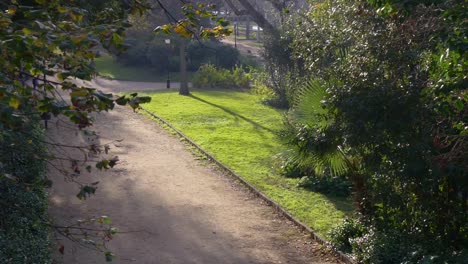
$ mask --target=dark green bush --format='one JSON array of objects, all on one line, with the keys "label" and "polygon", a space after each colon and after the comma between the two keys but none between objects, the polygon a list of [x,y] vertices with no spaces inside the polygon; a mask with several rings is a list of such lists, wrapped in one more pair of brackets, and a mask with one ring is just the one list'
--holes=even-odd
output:
[{"label": "dark green bush", "polygon": [[410,236],[395,230],[378,231],[373,227],[357,218],[347,218],[339,225],[330,231],[330,242],[339,250],[346,253],[353,253],[354,258],[359,263],[374,264],[399,263],[417,263],[426,264],[439,263],[464,263],[468,255],[466,251],[448,251],[446,245],[442,244],[434,240],[423,241],[416,235]]},{"label": "dark green bush", "polygon": [[169,64],[170,60],[169,59],[172,54],[170,54],[171,51],[163,41],[159,39],[154,39],[156,40],[150,41],[145,54],[147,60],[150,62],[149,67],[154,71],[159,73],[163,73],[167,71],[170,66]]},{"label": "dark green bush", "polygon": [[268,87],[274,94],[274,96],[264,100],[264,103],[270,106],[281,109],[289,109],[293,104],[293,100],[298,87],[302,80],[301,73],[302,75],[302,60],[298,59],[293,56],[293,50],[291,46],[294,40],[290,33],[292,28],[297,28],[298,24],[290,24],[286,23],[282,25],[283,30],[276,34],[265,34],[263,58],[265,59],[265,70],[267,73],[267,77],[264,81],[264,85]]},{"label": "dark green bush", "polygon": [[0,211],[0,263],[22,264],[31,263],[50,263],[49,246],[49,230],[47,225],[45,225],[47,206],[47,200],[45,192],[40,188],[29,188],[19,187],[17,183],[12,183],[4,179],[0,181],[0,197],[2,205]]},{"label": "dark green bush", "polygon": [[225,45],[219,42],[213,41],[194,41],[189,44],[187,50],[187,54],[189,61],[189,70],[195,71],[199,69],[202,65],[207,64],[211,64],[221,68],[231,69],[237,65],[241,61],[239,60],[240,56],[238,50],[229,45]]},{"label": "dark green bush", "polygon": [[[364,229],[360,236],[356,236],[360,232],[352,233],[354,227],[359,231],[359,226],[353,226],[349,226],[350,233],[344,236],[348,235],[348,240],[356,259],[359,263],[372,264],[401,263],[412,263],[427,264],[440,263],[449,264],[460,264],[465,263],[468,258],[468,252],[465,250],[460,250],[452,251],[444,244],[437,240],[424,240],[417,235],[410,235],[402,233],[397,230],[393,230],[377,231],[374,227]],[[341,230],[344,234],[347,230]],[[340,233],[338,232],[337,239]]]},{"label": "dark green bush", "polygon": [[326,194],[337,196],[350,196],[352,189],[352,187],[349,181],[342,177],[324,176],[320,177],[314,176],[305,176],[300,179],[298,186],[309,190],[321,193]]},{"label": "dark green bush", "polygon": [[[152,37],[144,36],[140,36],[127,40],[127,44],[129,48],[118,56],[118,62],[128,66],[139,67],[143,67],[158,73],[163,73],[169,70],[173,72],[178,71],[180,66],[179,49],[179,44],[177,40],[172,39],[170,46],[165,43],[166,36],[157,36]],[[187,47],[187,67],[189,71],[195,71],[205,64],[212,64],[219,68],[231,69],[237,65],[240,61],[240,55],[238,50],[229,45],[225,45],[217,41],[191,41]]]},{"label": "dark green bush", "polygon": [[42,132],[36,121],[32,120],[33,124],[21,131],[0,131],[0,251],[0,263],[12,263],[16,264],[35,263],[50,263],[49,245],[49,230],[46,224],[47,214],[47,198],[44,190],[45,182],[45,162],[37,157],[36,153],[44,153],[44,147],[34,139],[42,138]]},{"label": "dark green bush", "polygon": [[289,151],[285,151],[276,156],[276,158],[274,166],[277,170],[278,173],[286,177],[291,178],[300,178],[306,175],[310,175],[314,172],[307,170],[306,171],[304,167],[299,164],[298,160],[294,158],[293,152],[294,151],[290,150]]},{"label": "dark green bush", "polygon": [[334,151],[340,153],[354,188],[355,202],[370,231],[360,237],[342,236],[341,245],[348,240],[354,254],[365,263],[460,263],[468,247],[468,155],[467,126],[468,94],[466,88],[466,4],[462,1],[396,1],[400,3],[415,2],[410,5],[400,5],[393,1],[343,1],[322,1],[291,23],[291,32],[294,37],[291,47],[295,57],[303,61],[306,75],[322,84],[322,93],[301,93],[289,119],[293,128],[290,132],[290,142],[303,165],[307,162],[318,171],[323,171],[324,164]]},{"label": "dark green bush", "polygon": [[117,58],[119,63],[129,66],[143,67],[147,67],[151,65],[151,61],[146,57],[148,56],[149,40],[135,39],[131,39],[133,40],[128,40],[127,45],[128,43],[129,47],[124,53],[120,54]]}]

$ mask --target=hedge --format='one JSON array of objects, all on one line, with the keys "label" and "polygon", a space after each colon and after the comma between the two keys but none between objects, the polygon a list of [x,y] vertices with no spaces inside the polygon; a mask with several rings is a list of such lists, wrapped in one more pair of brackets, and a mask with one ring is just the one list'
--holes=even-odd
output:
[{"label": "hedge", "polygon": [[31,263],[50,263],[50,233],[47,224],[47,196],[44,189],[46,166],[44,159],[37,154],[45,152],[44,146],[36,139],[43,137],[43,131],[39,126],[39,120],[31,119],[27,126],[17,131],[0,129],[0,250],[0,263],[24,264]]}]

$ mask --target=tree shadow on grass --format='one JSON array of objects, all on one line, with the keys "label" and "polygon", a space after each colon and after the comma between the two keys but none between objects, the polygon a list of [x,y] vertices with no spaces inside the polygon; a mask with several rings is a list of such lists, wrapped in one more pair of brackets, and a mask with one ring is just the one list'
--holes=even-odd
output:
[{"label": "tree shadow on grass", "polygon": [[276,134],[277,132],[254,121],[227,108],[207,101],[192,94],[188,96],[189,97],[209,105],[220,109],[231,115],[241,119],[251,124],[256,128],[259,128],[268,131],[268,132]]}]

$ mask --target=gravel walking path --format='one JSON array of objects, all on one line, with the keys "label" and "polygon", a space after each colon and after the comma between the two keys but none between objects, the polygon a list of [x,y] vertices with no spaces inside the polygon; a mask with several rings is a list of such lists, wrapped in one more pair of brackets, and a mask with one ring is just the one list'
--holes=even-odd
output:
[{"label": "gravel walking path", "polygon": [[[290,222],[280,217],[269,207],[265,205],[241,186],[208,163],[197,159],[178,138],[170,134],[148,118],[125,108],[118,108],[110,113],[98,114],[94,130],[98,132],[99,137],[89,137],[57,120],[50,123],[47,135],[60,144],[80,144],[91,141],[102,144],[117,139],[124,139],[112,146],[110,154],[119,156],[120,162],[116,168],[105,173],[88,174],[84,172],[78,179],[84,182],[100,182],[95,196],[83,201],[76,198],[77,186],[64,180],[64,176],[51,168],[49,176],[55,183],[50,191],[50,214],[58,225],[65,225],[87,217],[109,216],[115,227],[124,232],[110,241],[108,246],[116,255],[115,263],[183,263],[218,264],[227,263],[338,263],[335,257],[295,228]],[[56,257],[57,263],[106,263],[103,253],[92,251],[59,236]],[[64,254],[57,253],[60,245],[64,245]],[[58,160],[56,166],[68,166],[65,161],[62,165]],[[74,156],[79,158],[81,154],[69,152]],[[119,82],[120,87],[126,87],[125,82]],[[102,87],[108,91],[123,91],[110,89]]]}]

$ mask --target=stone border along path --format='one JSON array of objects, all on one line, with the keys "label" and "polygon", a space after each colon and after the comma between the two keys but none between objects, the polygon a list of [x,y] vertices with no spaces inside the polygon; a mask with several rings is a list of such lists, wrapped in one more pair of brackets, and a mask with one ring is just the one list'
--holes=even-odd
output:
[{"label": "stone border along path", "polygon": [[[49,213],[57,225],[67,225],[87,217],[109,216],[115,226],[123,232],[109,242],[108,246],[117,256],[113,263],[198,263],[202,264],[233,263],[341,263],[339,256],[310,238],[309,234],[304,233],[290,221],[278,215],[274,209],[210,163],[197,160],[180,139],[170,134],[153,121],[126,108],[117,107],[113,112],[96,115],[95,129],[99,136],[88,136],[63,121],[55,119],[50,124],[46,137],[60,144],[83,144],[87,143],[104,144],[116,139],[124,139],[111,145],[111,156],[118,155],[120,162],[116,168],[107,172],[88,174],[84,169],[77,179],[81,182],[100,182],[95,196],[83,201],[76,199],[77,186],[64,180],[64,175],[49,167],[49,177],[55,182],[49,192],[50,202]],[[90,250],[57,235],[58,241],[54,247],[55,263],[106,263],[103,253]],[[69,156],[79,159],[83,158],[81,152],[51,148],[59,156]],[[54,161],[54,166],[69,168],[68,161]],[[64,245],[64,255],[57,252],[60,245]],[[105,87],[96,87],[106,92],[116,92]]]}]

